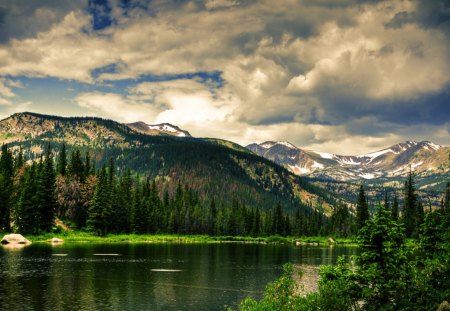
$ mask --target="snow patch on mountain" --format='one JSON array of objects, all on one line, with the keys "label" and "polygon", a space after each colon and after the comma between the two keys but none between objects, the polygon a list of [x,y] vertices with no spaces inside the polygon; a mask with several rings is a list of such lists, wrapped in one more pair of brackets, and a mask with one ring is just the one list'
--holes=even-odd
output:
[{"label": "snow patch on mountain", "polygon": [[298,175],[303,175],[307,174],[311,172],[311,170],[305,167],[301,167],[297,165],[288,165],[289,169],[293,172]]},{"label": "snow patch on mountain", "polygon": [[363,155],[357,156],[359,158],[370,158],[370,161],[368,162],[374,161],[372,160],[378,157],[387,153],[396,153],[393,150],[389,149],[385,149],[383,150]]},{"label": "snow patch on mountain", "polygon": [[321,158],[328,159],[332,159],[336,156],[333,154],[323,152],[313,151],[314,153],[318,154]]},{"label": "snow patch on mountain", "polygon": [[360,165],[363,163],[355,161],[354,162],[354,158],[352,157],[345,158],[345,157],[341,159],[336,160],[341,164],[350,165]]},{"label": "snow patch on mountain", "polygon": [[365,179],[374,179],[376,177],[375,174],[370,173],[367,173],[359,175],[361,177]]},{"label": "snow patch on mountain", "polygon": [[294,145],[288,142],[284,141],[278,141],[276,142],[269,141],[259,144],[260,147],[267,149],[269,149],[277,145],[281,145],[287,147],[291,149],[293,149],[297,150],[298,148]]},{"label": "snow patch on mountain", "polygon": [[175,135],[173,136],[183,137],[187,137],[187,135],[183,132],[178,129],[172,125],[167,123],[163,123],[163,124],[152,125],[148,125],[148,128],[151,130],[157,130],[157,131],[173,133]]},{"label": "snow patch on mountain", "polygon": [[280,141],[276,143],[287,147],[293,149],[298,149],[297,147],[290,143],[285,141]]},{"label": "snow patch on mountain", "polygon": [[310,167],[314,168],[323,169],[324,167],[324,165],[315,161],[314,160],[314,164]]}]

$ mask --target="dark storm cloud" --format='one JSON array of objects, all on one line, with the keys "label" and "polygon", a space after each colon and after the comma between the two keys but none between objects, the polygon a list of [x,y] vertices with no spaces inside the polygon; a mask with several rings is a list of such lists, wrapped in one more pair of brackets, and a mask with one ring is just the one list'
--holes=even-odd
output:
[{"label": "dark storm cloud", "polygon": [[29,0],[2,0],[0,3],[0,43],[4,43],[11,39],[19,39],[33,36],[42,31],[46,31],[50,29],[52,25],[61,20],[65,15],[71,11],[85,8],[85,1],[79,0],[70,1],[50,0],[31,1]]},{"label": "dark storm cloud", "polygon": [[446,0],[421,0],[417,2],[417,6],[415,12],[398,12],[385,26],[389,28],[400,28],[407,24],[416,23],[426,28],[438,28],[450,30],[450,1]]}]

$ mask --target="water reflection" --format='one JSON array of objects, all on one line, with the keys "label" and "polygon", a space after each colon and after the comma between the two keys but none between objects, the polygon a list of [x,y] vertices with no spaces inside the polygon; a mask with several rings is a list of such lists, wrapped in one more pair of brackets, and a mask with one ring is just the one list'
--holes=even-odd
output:
[{"label": "water reflection", "polygon": [[0,307],[7,310],[219,310],[229,306],[235,306],[246,296],[260,297],[267,283],[277,278],[282,272],[281,267],[284,263],[289,262],[314,266],[334,263],[339,255],[352,255],[357,251],[353,248],[273,245],[247,244],[203,244],[187,245],[165,244],[76,244],[66,243],[55,248],[50,245],[37,243],[20,250],[10,251],[0,248]]}]

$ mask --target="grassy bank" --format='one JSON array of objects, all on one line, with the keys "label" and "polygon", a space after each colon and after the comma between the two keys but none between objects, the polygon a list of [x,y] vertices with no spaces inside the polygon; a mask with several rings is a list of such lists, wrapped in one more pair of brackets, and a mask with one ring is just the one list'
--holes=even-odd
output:
[{"label": "grassy bank", "polygon": [[[54,237],[62,239],[66,242],[84,242],[115,243],[123,242],[132,243],[223,243],[230,242],[253,243],[284,244],[294,244],[298,243],[308,245],[330,245],[327,237],[285,237],[277,236],[261,237],[239,236],[219,236],[197,235],[179,235],[157,234],[153,235],[149,234],[110,234],[106,236],[98,236],[89,232],[75,231],[66,231],[57,234],[51,233],[40,235],[26,235],[26,238],[33,242],[42,242],[49,241]],[[355,240],[348,238],[337,238],[335,244],[340,245],[351,245],[355,244]]]}]

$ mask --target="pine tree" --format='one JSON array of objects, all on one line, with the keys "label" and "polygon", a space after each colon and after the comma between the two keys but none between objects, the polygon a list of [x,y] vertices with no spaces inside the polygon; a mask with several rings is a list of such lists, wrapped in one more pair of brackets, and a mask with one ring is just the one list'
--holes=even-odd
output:
[{"label": "pine tree", "polygon": [[272,234],[284,235],[285,233],[285,221],[282,210],[281,206],[278,202],[274,211],[272,221],[273,221],[272,230]]},{"label": "pine tree", "polygon": [[[410,170],[408,178],[405,182],[404,193],[404,205],[402,218],[405,228],[405,232],[408,237],[417,236],[418,230],[418,211],[419,209],[417,197],[415,191],[414,181],[412,171]],[[423,215],[423,209],[422,212]]]},{"label": "pine tree", "polygon": [[444,209],[446,209],[449,214],[450,212],[450,183],[449,181],[446,185],[446,189],[444,201]]},{"label": "pine tree", "polygon": [[84,165],[81,156],[80,150],[77,149],[71,153],[70,161],[68,167],[68,171],[70,174],[72,176],[79,179],[82,182],[84,182]]},{"label": "pine tree", "polygon": [[389,196],[387,190],[383,191],[385,192],[384,195],[384,205],[386,209],[387,210],[391,210],[391,208],[389,200]]},{"label": "pine tree", "polygon": [[132,191],[132,182],[131,175],[130,171],[127,171],[124,176],[121,177],[118,182],[117,189],[112,196],[112,213],[114,213],[114,219],[111,220],[114,224],[113,230],[116,232],[124,232],[129,233],[131,229],[131,219]]},{"label": "pine tree", "polygon": [[394,299],[403,295],[405,290],[405,278],[410,267],[406,254],[405,239],[404,231],[402,226],[392,220],[390,212],[381,204],[377,209],[373,218],[366,221],[366,224],[359,232],[358,238],[362,253],[358,258],[358,276],[360,284],[366,288],[362,293],[365,300],[369,306],[368,310],[382,310],[391,304]]},{"label": "pine tree", "polygon": [[38,234],[40,230],[40,206],[42,206],[41,193],[41,188],[39,187],[38,176],[38,168],[36,163],[34,163],[24,171],[25,173],[21,181],[21,187],[16,209],[15,214],[15,220],[16,228],[22,233]]},{"label": "pine tree", "polygon": [[86,177],[90,175],[91,173],[92,168],[91,165],[91,160],[89,151],[87,151],[85,156],[84,169],[84,176]]},{"label": "pine tree", "polygon": [[19,153],[15,159],[14,164],[14,170],[17,171],[21,168],[22,168],[25,162],[23,154],[23,151],[21,147],[19,150]]},{"label": "pine tree", "polygon": [[398,221],[399,219],[399,204],[398,200],[397,195],[398,194],[394,193],[394,197],[393,201],[391,214],[394,221]]},{"label": "pine tree", "polygon": [[254,214],[252,230],[252,235],[255,237],[260,236],[261,230],[261,217],[260,212],[258,208],[256,208],[253,214]]},{"label": "pine tree", "polygon": [[365,223],[370,217],[367,201],[365,194],[363,185],[360,185],[360,187],[357,204],[356,209],[356,220],[357,230],[359,230],[363,227],[364,227]]},{"label": "pine tree", "polygon": [[48,143],[45,150],[45,158],[42,169],[41,173],[40,178],[42,185],[42,205],[40,208],[41,217],[40,218],[40,228],[45,232],[49,232],[52,228],[54,223],[55,215],[57,208],[55,189],[55,172],[53,164],[53,158],[50,143]]},{"label": "pine tree", "polygon": [[64,143],[61,148],[61,150],[58,156],[57,164],[57,168],[56,169],[58,174],[65,176],[67,172],[67,159],[66,146]]},{"label": "pine tree", "polygon": [[102,236],[107,234],[109,222],[110,193],[108,185],[108,180],[107,175],[106,168],[104,165],[100,171],[99,170],[95,191],[89,208],[88,213],[87,225],[89,230],[93,231]]},{"label": "pine tree", "polygon": [[14,162],[12,154],[8,149],[7,145],[3,144],[1,149],[0,166],[0,230],[6,231],[10,231],[10,227],[12,204],[13,181],[14,169]]}]

